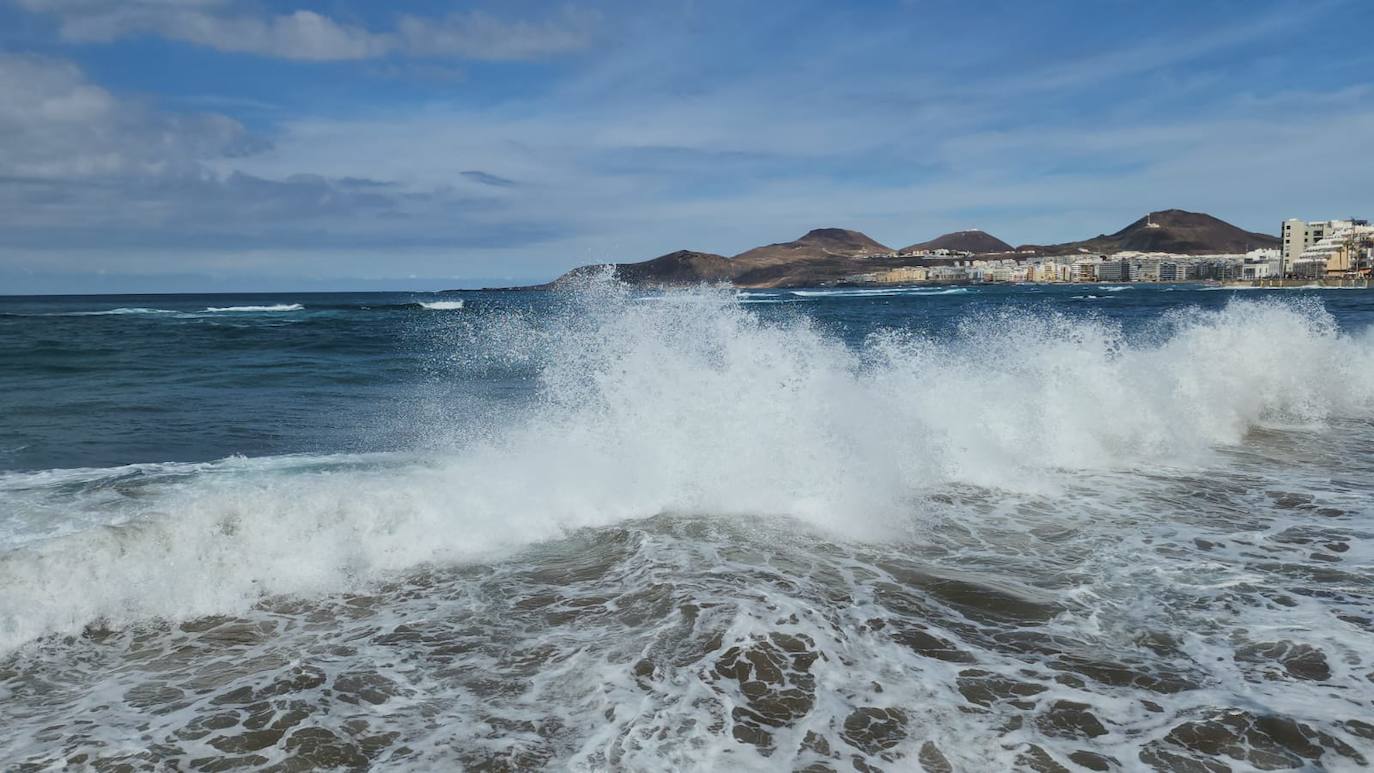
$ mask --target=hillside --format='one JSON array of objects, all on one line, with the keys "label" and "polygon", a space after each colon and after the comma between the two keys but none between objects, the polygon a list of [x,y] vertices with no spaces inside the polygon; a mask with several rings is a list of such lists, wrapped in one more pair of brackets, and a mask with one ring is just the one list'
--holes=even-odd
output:
[{"label": "hillside", "polygon": [[[645,261],[630,263],[612,264],[611,269],[619,280],[628,284],[637,285],[678,286],[731,281],[735,270],[730,259],[720,255],[686,250],[679,250],[674,252]],[[575,268],[549,283],[550,287],[563,286],[605,270],[605,265],[591,265]]]},{"label": "hillside", "polygon": [[943,249],[968,252],[978,254],[1012,252],[1013,246],[981,230],[972,229],[945,234],[931,240],[911,245],[902,249],[903,253],[931,250]]},{"label": "hillside", "polygon": [[758,247],[736,255],[733,260],[741,270],[752,269],[803,260],[840,257],[848,258],[891,253],[892,249],[857,231],[835,228],[820,228],[809,232],[797,240]]},{"label": "hillside", "polygon": [[1124,251],[1159,252],[1182,254],[1235,254],[1258,248],[1278,247],[1281,240],[1268,234],[1247,231],[1207,214],[1171,209],[1151,213],[1113,234],[1103,234],[1081,241],[1052,245],[1023,245],[1017,250],[1034,250],[1040,254],[1111,253]]},{"label": "hillside", "polygon": [[860,232],[836,228],[814,229],[795,241],[762,246],[741,253],[733,258],[735,285],[747,287],[801,286],[834,283],[867,267],[872,256],[891,254],[893,250]]},{"label": "hillside", "polygon": [[[953,260],[926,257],[888,258],[895,251],[860,232],[835,227],[813,230],[796,240],[756,247],[729,258],[716,254],[682,250],[645,261],[612,265],[616,277],[629,284],[645,286],[676,286],[728,282],[740,287],[801,287],[843,283],[854,275],[910,265],[936,265]],[[1016,250],[1032,250],[1044,256],[1090,253],[1109,254],[1124,251],[1163,252],[1200,255],[1241,253],[1254,248],[1279,246],[1279,238],[1267,234],[1249,232],[1209,215],[1173,209],[1150,213],[1119,231],[1079,241],[1052,245],[1024,245]],[[979,254],[1010,253],[1013,247],[983,231],[969,230],[949,234],[905,248],[902,252],[942,248]],[[576,268],[543,287],[559,287],[605,270],[601,265]]]}]

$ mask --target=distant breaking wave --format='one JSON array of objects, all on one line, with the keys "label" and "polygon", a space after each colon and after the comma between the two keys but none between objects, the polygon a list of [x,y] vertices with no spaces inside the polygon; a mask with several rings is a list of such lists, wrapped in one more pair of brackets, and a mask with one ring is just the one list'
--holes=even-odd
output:
[{"label": "distant breaking wave", "polygon": [[865,297],[899,295],[914,295],[919,296],[964,294],[977,291],[967,287],[957,287],[935,288],[924,286],[900,287],[852,288],[817,290],[791,290],[792,295],[803,297]]},{"label": "distant breaking wave", "polygon": [[[9,313],[0,316],[24,317],[31,316],[80,317],[119,316],[156,316],[172,319],[194,319],[216,314],[275,314],[296,312],[306,310],[306,305],[299,303],[281,303],[256,305],[214,306],[197,309],[167,309],[144,307],[124,307],[111,309],[57,312],[41,314]],[[466,309],[466,302],[460,298],[451,300],[419,301],[384,304],[312,304],[311,311],[344,313],[353,312],[375,312],[424,310],[435,311],[454,311]]]},{"label": "distant breaking wave", "polygon": [[130,307],[107,310],[67,312],[54,314],[51,316],[96,316],[119,315],[175,314],[180,313],[174,310],[139,307]]},{"label": "distant breaking wave", "polygon": [[303,310],[304,306],[297,303],[292,304],[256,305],[221,307],[208,307],[203,311],[211,313],[232,312],[290,312]]}]

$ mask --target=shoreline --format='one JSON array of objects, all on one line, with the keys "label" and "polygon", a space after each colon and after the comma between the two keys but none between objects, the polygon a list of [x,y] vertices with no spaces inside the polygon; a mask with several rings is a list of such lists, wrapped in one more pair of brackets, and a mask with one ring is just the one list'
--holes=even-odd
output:
[{"label": "shoreline", "polygon": [[1374,281],[1367,278],[1322,278],[1320,279],[1267,279],[1243,280],[1221,283],[1224,287],[1266,289],[1300,289],[1304,288],[1319,289],[1371,289],[1374,285]]},{"label": "shoreline", "polygon": [[[1374,289],[1374,279],[1285,279],[1235,280],[1227,281],[1190,279],[1166,282],[1140,281],[1028,282],[972,281],[965,280],[943,281],[916,281],[895,283],[875,282],[843,282],[776,285],[740,285],[729,283],[721,284],[737,291],[778,291],[820,289],[854,289],[1025,286],[1079,286],[1083,287],[1106,286],[1202,286],[1233,289]],[[488,287],[464,290],[452,289],[433,291],[437,294],[471,292],[555,292],[569,288],[551,282],[542,284],[502,287]],[[630,284],[638,289],[655,290],[668,290],[692,288],[711,283],[696,283]]]}]

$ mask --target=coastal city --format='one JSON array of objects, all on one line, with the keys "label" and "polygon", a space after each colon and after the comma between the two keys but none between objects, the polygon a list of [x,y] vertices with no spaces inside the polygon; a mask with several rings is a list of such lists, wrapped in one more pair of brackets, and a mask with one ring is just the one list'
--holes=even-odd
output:
[{"label": "coastal city", "polygon": [[[1009,283],[1170,282],[1203,281],[1271,286],[1301,285],[1318,282],[1335,286],[1367,286],[1374,271],[1374,228],[1367,219],[1291,220],[1283,221],[1279,246],[1257,248],[1234,254],[1194,254],[1129,250],[1097,253],[1081,247],[1073,254],[1047,255],[1032,247],[1007,253],[980,254],[973,251],[947,248],[925,248],[882,254],[873,257],[918,259],[923,263],[850,275],[847,282],[870,284],[956,283]],[[1146,221],[1145,228],[1159,227]]]},{"label": "coastal city", "polygon": [[1374,228],[1367,219],[1283,220],[1275,232],[1249,231],[1210,214],[1165,208],[1149,212],[1114,232],[1057,244],[1012,244],[977,228],[953,232],[900,248],[890,247],[860,231],[834,227],[813,229],[797,239],[755,247],[731,256],[683,249],[644,261],[577,267],[543,287],[576,286],[584,278],[611,270],[619,280],[631,285],[655,287],[726,283],[742,288],[761,288],[1006,283],[1162,283],[1193,282],[1260,287],[1299,287],[1306,286],[1369,287],[1374,276]]}]

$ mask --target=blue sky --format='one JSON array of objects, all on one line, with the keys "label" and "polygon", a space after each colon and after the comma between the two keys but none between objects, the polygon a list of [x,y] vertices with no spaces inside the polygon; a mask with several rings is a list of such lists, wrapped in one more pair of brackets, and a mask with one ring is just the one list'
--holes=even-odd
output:
[{"label": "blue sky", "polygon": [[1364,0],[1207,2],[870,0],[863,2],[437,2],[174,0],[0,0],[0,292],[436,287],[543,280],[582,262],[643,259],[684,247],[729,254],[826,226],[852,227],[897,247],[953,230],[979,227],[1013,243],[1064,241],[1115,230],[1152,209],[1175,207],[1209,212],[1249,229],[1276,232],[1281,218],[1374,215],[1369,169],[1374,168],[1374,5]]}]

